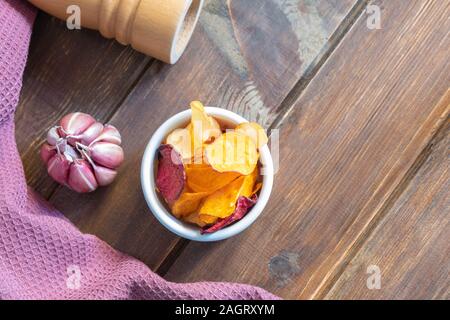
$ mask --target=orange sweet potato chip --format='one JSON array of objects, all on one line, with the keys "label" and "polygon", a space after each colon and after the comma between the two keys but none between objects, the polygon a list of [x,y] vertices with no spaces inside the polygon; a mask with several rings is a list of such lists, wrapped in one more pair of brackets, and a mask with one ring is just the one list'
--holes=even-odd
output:
[{"label": "orange sweet potato chip", "polygon": [[190,223],[195,224],[201,227],[204,227],[210,223],[206,223],[200,219],[199,214],[196,212],[195,212],[183,217],[182,219],[186,222]]},{"label": "orange sweet potato chip", "polygon": [[241,189],[239,193],[239,196],[244,196],[250,198],[253,193],[254,187],[259,174],[259,170],[257,166],[250,175],[245,176],[243,184]]},{"label": "orange sweet potato chip", "polygon": [[210,165],[200,164],[191,164],[186,166],[185,171],[186,171],[187,183],[188,187],[195,192],[207,192],[211,193],[222,188],[240,176],[239,173],[232,172],[228,172],[222,173],[215,171]]},{"label": "orange sweet potato chip", "polygon": [[229,184],[206,197],[200,206],[198,212],[202,221],[206,221],[204,215],[206,215],[221,218],[227,217],[233,213],[235,209],[237,200],[240,196],[250,197],[253,193],[254,187],[258,174],[258,170],[257,168],[249,175],[239,177]]},{"label": "orange sweet potato chip", "polygon": [[252,195],[254,195],[258,193],[262,187],[262,183],[261,182],[257,182],[259,183],[256,183],[253,189]]},{"label": "orange sweet potato chip", "polygon": [[251,138],[254,143],[256,144],[257,148],[261,148],[263,146],[268,143],[268,138],[266,132],[263,127],[262,128],[259,124],[252,122],[248,122],[246,123],[242,123],[238,125],[235,129],[236,132],[239,132],[244,134]]},{"label": "orange sweet potato chip", "polygon": [[232,224],[237,221],[241,220],[249,211],[256,203],[258,197],[256,195],[251,198],[243,197],[244,196],[239,197],[236,206],[236,208],[232,215],[224,219],[220,219],[218,222],[211,226],[206,227],[201,229],[201,234],[213,233],[224,228],[225,227]]},{"label": "orange sweet potato chip", "polygon": [[204,225],[210,225],[216,223],[219,218],[217,217],[205,214],[198,214],[199,219],[203,222]]},{"label": "orange sweet potato chip", "polygon": [[259,156],[256,146],[252,139],[248,136],[238,132],[232,131],[228,131],[220,136],[212,143],[205,146],[205,154],[208,162],[213,168],[215,170],[219,172],[236,172],[245,175],[251,174],[254,170],[257,164]]},{"label": "orange sweet potato chip", "polygon": [[187,215],[197,210],[198,206],[199,207],[201,200],[210,194],[207,192],[188,192],[184,191],[181,195],[173,204],[171,210],[174,215],[179,218]]}]

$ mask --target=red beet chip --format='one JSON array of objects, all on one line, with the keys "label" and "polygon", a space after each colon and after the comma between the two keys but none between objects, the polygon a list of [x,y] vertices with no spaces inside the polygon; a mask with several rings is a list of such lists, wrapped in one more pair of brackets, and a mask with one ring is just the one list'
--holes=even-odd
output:
[{"label": "red beet chip", "polygon": [[228,217],[220,220],[212,226],[205,228],[201,230],[201,234],[206,234],[215,232],[243,218],[254,205],[257,201],[257,195],[253,195],[251,199],[241,195],[238,199],[235,211]]},{"label": "red beet chip", "polygon": [[157,188],[164,198],[169,204],[178,199],[184,189],[185,181],[185,172],[181,156],[171,145],[166,144],[160,146],[158,150],[158,167],[156,181]]}]

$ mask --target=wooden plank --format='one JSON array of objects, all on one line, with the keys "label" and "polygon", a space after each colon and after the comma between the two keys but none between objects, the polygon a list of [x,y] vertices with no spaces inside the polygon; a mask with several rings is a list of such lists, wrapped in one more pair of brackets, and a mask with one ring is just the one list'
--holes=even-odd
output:
[{"label": "wooden plank", "polygon": [[382,30],[368,30],[365,16],[361,16],[303,93],[290,114],[286,116],[280,135],[280,169],[275,178],[274,190],[267,208],[253,226],[242,234],[232,239],[213,244],[189,243],[167,273],[166,279],[185,282],[203,280],[237,281],[259,285],[285,298],[318,298],[329,286],[351,250],[359,241],[404,177],[449,111],[448,104],[438,103],[448,90],[450,81],[449,40],[450,20],[450,3],[436,1],[374,1],[381,8]]},{"label": "wooden plank", "polygon": [[[450,299],[449,265],[450,249],[449,243],[450,235],[450,198],[449,194],[450,186],[450,159],[449,155],[450,141],[450,120],[427,150],[425,162],[420,168],[403,193],[391,207],[357,254],[349,263],[342,275],[326,297],[331,299]],[[369,290],[366,283],[368,277],[367,268],[372,265],[377,266],[381,272],[379,289]]]},{"label": "wooden plank", "polygon": [[[186,108],[191,100],[199,99],[210,105],[226,107],[267,126],[277,117],[277,107],[292,88],[330,44],[328,40],[352,9],[355,0],[334,2],[322,1],[313,2],[307,1],[226,1],[212,0],[206,3],[199,25],[185,54],[174,67],[157,63],[152,66],[139,82],[111,122],[122,131],[126,160],[114,184],[90,195],[78,196],[61,188],[50,200],[84,231],[96,234],[115,247],[140,259],[153,268],[157,268],[176,244],[179,239],[159,224],[149,211],[142,195],[139,176],[140,162],[145,145],[158,126],[170,116]],[[299,42],[307,49],[299,51]],[[313,24],[308,28],[303,28],[311,20]]]},{"label": "wooden plank", "polygon": [[26,68],[20,102],[16,114],[16,136],[18,145],[24,164],[28,184],[38,190],[44,197],[48,197],[57,186],[47,175],[39,157],[39,149],[47,130],[57,122],[64,114],[75,111],[82,111],[87,112],[102,120],[106,121],[116,109],[119,103],[127,94],[148,63],[149,58],[117,43],[103,38],[97,32],[88,30],[74,31],[69,30],[65,27],[65,23],[40,12],[33,31],[28,63]]}]

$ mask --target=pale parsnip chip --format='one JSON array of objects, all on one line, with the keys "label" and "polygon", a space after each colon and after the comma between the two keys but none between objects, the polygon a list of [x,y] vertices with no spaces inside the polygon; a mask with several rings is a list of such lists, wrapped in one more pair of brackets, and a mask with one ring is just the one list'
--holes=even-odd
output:
[{"label": "pale parsnip chip", "polygon": [[242,123],[238,125],[235,129],[236,132],[240,132],[250,137],[253,141],[256,144],[257,148],[261,148],[263,146],[268,143],[268,138],[266,132],[263,127],[262,127],[258,124],[254,122],[248,122],[246,123]]},{"label": "pale parsnip chip", "polygon": [[191,133],[189,129],[183,128],[179,128],[181,129],[176,129],[169,134],[166,139],[166,144],[172,145],[175,150],[179,152],[182,157],[183,162],[188,161],[192,158],[192,142]]},{"label": "pale parsnip chip", "polygon": [[219,123],[212,117],[207,115],[203,106],[201,102],[197,101],[194,101],[190,103],[192,113],[191,122],[191,128],[193,140],[194,148],[195,149],[201,148],[204,144],[212,141],[221,135],[222,133]]},{"label": "pale parsnip chip", "polygon": [[215,170],[219,172],[236,172],[244,175],[248,175],[252,173],[256,166],[258,161],[259,155],[255,144],[251,138],[241,133],[233,131],[229,131],[223,134],[212,143],[205,146],[205,154],[208,162],[213,168]]}]

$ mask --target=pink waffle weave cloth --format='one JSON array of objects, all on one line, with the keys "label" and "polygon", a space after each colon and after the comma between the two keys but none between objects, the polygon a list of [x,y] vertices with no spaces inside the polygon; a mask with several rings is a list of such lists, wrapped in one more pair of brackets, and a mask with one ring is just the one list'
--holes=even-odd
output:
[{"label": "pink waffle weave cloth", "polygon": [[16,145],[14,133],[14,111],[17,106],[28,49],[35,11],[26,1],[14,0],[0,0],[0,195],[0,299],[277,299],[273,295],[259,288],[242,284],[207,282],[180,284],[168,282],[150,270],[142,262],[118,252],[97,237],[81,233],[59,212],[55,210],[27,187],[21,160]]}]

